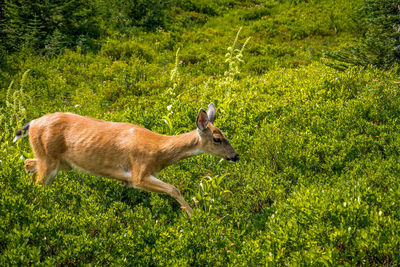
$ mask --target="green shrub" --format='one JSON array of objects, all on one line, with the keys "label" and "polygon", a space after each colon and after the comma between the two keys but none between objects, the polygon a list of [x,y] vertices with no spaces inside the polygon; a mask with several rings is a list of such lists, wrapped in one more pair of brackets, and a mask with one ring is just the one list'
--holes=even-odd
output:
[{"label": "green shrub", "polygon": [[123,20],[129,25],[133,25],[143,27],[147,29],[154,29],[158,27],[162,27],[164,23],[164,5],[163,1],[155,0],[146,1],[144,0],[125,0],[123,1],[116,1],[118,8],[117,12],[121,12],[123,15],[122,21]]},{"label": "green shrub", "polygon": [[101,49],[100,52],[102,55],[110,57],[114,60],[128,60],[134,57],[138,59],[143,60],[149,63],[151,63],[154,57],[154,52],[146,46],[145,46],[138,42],[134,40],[129,40],[122,42],[119,40],[114,40],[108,39]]},{"label": "green shrub", "polygon": [[176,6],[185,10],[189,11],[193,11],[206,14],[211,15],[213,16],[221,13],[221,12],[234,5],[236,1],[234,0],[220,0],[216,1],[204,0],[197,1],[189,0],[179,0],[176,2]]}]

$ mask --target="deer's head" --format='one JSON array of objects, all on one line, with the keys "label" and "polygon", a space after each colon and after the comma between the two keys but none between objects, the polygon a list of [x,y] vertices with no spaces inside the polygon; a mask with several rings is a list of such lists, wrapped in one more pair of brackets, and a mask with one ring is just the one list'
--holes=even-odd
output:
[{"label": "deer's head", "polygon": [[202,149],[203,151],[222,158],[228,161],[233,162],[237,162],[239,159],[239,155],[231,145],[222,131],[213,125],[216,118],[216,111],[215,107],[213,103],[211,103],[208,108],[207,113],[202,107],[199,111],[196,122],[198,131],[201,139]]}]

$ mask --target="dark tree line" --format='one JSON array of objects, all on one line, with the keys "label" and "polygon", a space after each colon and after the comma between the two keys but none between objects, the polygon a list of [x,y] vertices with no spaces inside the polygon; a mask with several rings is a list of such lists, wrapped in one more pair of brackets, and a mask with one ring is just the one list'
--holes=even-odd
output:
[{"label": "dark tree line", "polygon": [[364,4],[360,15],[360,23],[366,23],[366,29],[365,34],[362,39],[360,45],[349,47],[342,51],[327,53],[328,58],[334,59],[337,62],[332,65],[337,68],[345,68],[352,65],[365,66],[371,66],[379,68],[389,69],[400,62],[400,0],[364,0]]},{"label": "dark tree line", "polygon": [[66,47],[74,47],[78,45],[92,49],[94,45],[94,40],[100,37],[105,28],[137,26],[150,30],[163,25],[163,9],[165,5],[159,0],[108,0],[41,0],[37,1],[25,0],[0,0],[0,48],[8,52],[20,51],[22,47],[27,46],[43,53],[48,54],[56,54]]},{"label": "dark tree line", "polygon": [[85,36],[91,38],[98,38],[99,31],[95,21],[95,10],[90,1],[76,0],[44,0],[40,1],[20,0],[3,0],[4,2],[1,12],[1,25],[2,45],[8,51],[15,51],[19,50],[24,46],[29,46],[36,50],[47,48],[48,52],[56,52],[61,47],[66,47],[73,46],[78,39]]}]

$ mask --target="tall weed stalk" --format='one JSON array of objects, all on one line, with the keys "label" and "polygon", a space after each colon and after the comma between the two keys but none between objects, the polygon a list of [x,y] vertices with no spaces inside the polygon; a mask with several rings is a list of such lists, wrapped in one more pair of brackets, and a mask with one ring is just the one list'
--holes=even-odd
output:
[{"label": "tall weed stalk", "polygon": [[0,134],[1,146],[3,147],[8,144],[11,140],[14,134],[15,129],[21,128],[24,122],[26,122],[27,117],[27,113],[24,107],[24,102],[28,101],[30,103],[32,102],[30,98],[24,92],[24,84],[30,69],[27,69],[22,76],[19,88],[13,92],[14,81],[11,82],[7,90],[5,102],[5,106],[0,107],[0,125],[2,132],[1,136]]},{"label": "tall weed stalk", "polygon": [[245,42],[241,48],[242,49],[235,48],[237,45],[239,35],[242,29],[242,26],[238,31],[236,35],[235,39],[231,46],[230,45],[227,49],[228,51],[225,55],[225,62],[228,63],[228,69],[229,70],[225,71],[224,75],[226,79],[232,81],[240,72],[239,66],[243,61],[242,57],[243,55],[243,51],[247,44],[251,38],[252,37],[248,37]]}]

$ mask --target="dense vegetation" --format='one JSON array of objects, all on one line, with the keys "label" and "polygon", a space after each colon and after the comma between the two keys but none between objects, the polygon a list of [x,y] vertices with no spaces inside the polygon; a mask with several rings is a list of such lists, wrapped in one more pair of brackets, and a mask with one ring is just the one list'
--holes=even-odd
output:
[{"label": "dense vegetation", "polygon": [[[322,57],[326,52],[359,45],[369,30],[363,25],[365,1],[294,0],[244,1],[227,0],[211,1],[206,0],[148,1],[133,0],[119,1],[50,1],[43,2],[0,0],[1,29],[0,110],[0,265],[180,265],[255,265],[266,264],[323,265],[400,265],[400,123],[400,83],[397,64],[383,70],[369,66],[348,66],[342,71],[326,66],[333,62]],[[192,157],[162,171],[159,178],[178,187],[195,212],[191,220],[173,199],[167,196],[126,188],[119,182],[74,171],[60,172],[52,185],[47,187],[34,185],[23,167],[24,159],[33,157],[27,138],[12,144],[14,130],[30,120],[50,112],[67,111],[113,121],[131,122],[160,133],[174,135],[194,129],[198,109],[214,101],[217,111],[216,126],[223,130],[242,157],[238,163],[232,164],[209,155]],[[26,22],[38,31],[32,32],[23,27]]]},{"label": "dense vegetation", "polygon": [[364,15],[360,21],[365,21],[366,25],[366,30],[361,43],[354,46],[349,46],[340,51],[331,51],[326,54],[329,57],[341,63],[331,65],[337,68],[345,68],[350,65],[367,66],[390,69],[400,61],[400,2],[397,0],[364,0],[364,4],[361,10]]}]

